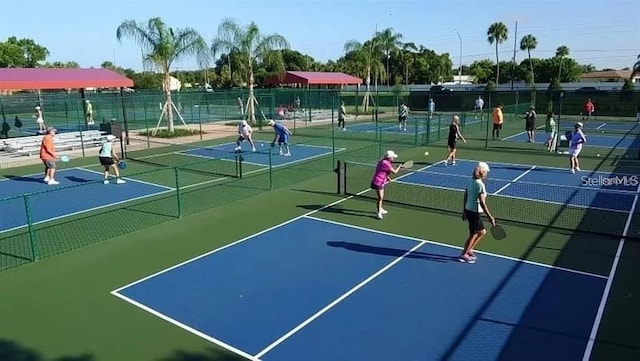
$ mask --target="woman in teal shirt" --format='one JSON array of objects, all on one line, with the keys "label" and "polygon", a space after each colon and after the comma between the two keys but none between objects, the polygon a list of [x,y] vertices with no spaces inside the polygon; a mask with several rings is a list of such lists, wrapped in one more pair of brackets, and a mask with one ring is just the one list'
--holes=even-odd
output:
[{"label": "woman in teal shirt", "polygon": [[110,167],[114,171],[116,178],[116,184],[122,184],[126,182],[121,179],[117,165],[119,160],[113,146],[115,141],[116,137],[112,135],[108,135],[105,142],[102,145],[99,152],[99,159],[100,163],[104,168],[104,184],[109,184],[109,173]]}]

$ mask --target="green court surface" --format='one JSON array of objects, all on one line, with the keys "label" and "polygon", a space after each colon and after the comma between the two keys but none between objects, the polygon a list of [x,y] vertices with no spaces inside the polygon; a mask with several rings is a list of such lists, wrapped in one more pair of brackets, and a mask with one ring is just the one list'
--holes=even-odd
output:
[{"label": "green court surface", "polygon": [[[382,221],[374,218],[375,205],[366,186],[354,190],[359,196],[347,196],[337,192],[336,161],[374,163],[382,151],[393,149],[404,159],[415,159],[418,168],[432,165],[444,158],[446,139],[433,139],[424,147],[424,137],[416,142],[416,134],[344,131],[340,132],[326,125],[301,127],[296,130],[291,142],[312,147],[326,147],[336,152],[277,167],[244,163],[239,178],[234,159],[195,159],[184,155],[184,151],[233,142],[232,138],[181,146],[175,145],[132,152],[125,174],[132,179],[172,187],[174,191],[119,206],[109,207],[37,225],[32,230],[46,245],[42,259],[35,262],[11,256],[18,251],[5,244],[27,244],[28,230],[22,229],[0,235],[0,361],[75,360],[79,361],[136,360],[176,361],[228,361],[245,359],[111,295],[111,291],[159,271],[303,215],[458,247],[463,245],[468,230],[457,212],[437,206],[427,207],[390,202],[386,206],[389,213]],[[495,217],[514,212],[505,223],[509,238],[499,242],[488,236],[478,245],[480,251],[544,265],[602,276],[608,280],[606,294],[591,333],[596,336],[587,352],[594,361],[640,360],[640,315],[637,311],[640,294],[640,245],[637,241],[528,222],[527,209],[513,207],[507,202],[498,202]],[[536,145],[516,147],[513,151],[491,146],[484,150],[484,129],[479,126],[468,131],[468,145],[460,144],[459,157],[466,159],[567,168],[568,158],[542,151]],[[582,169],[609,171],[635,171],[640,168],[636,163],[615,158],[584,156]],[[97,171],[101,170],[93,158],[75,160],[71,165]],[[39,165],[3,171],[3,175],[40,173]],[[636,208],[627,228],[637,233],[640,228],[639,212]],[[270,142],[273,134],[267,129],[255,135],[259,142]],[[240,267],[253,267],[258,262],[250,257]],[[393,183],[387,188],[391,198],[397,197]],[[450,196],[453,203],[462,201],[459,194]],[[282,253],[282,262],[295,255]],[[426,187],[424,197],[431,195]]]}]

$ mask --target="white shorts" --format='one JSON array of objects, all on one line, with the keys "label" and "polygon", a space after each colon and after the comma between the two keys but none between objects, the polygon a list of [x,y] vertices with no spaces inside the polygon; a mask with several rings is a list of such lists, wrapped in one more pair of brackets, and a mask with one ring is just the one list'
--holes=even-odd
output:
[{"label": "white shorts", "polygon": [[580,153],[581,152],[581,148],[569,148],[569,155],[577,157]]},{"label": "white shorts", "polygon": [[44,123],[44,122],[43,118],[39,118],[35,121],[39,124]]}]

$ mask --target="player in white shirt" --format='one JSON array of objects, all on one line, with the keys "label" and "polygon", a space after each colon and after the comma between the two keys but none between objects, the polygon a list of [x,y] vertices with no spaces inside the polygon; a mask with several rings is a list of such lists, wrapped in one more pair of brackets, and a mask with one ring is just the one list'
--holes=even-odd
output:
[{"label": "player in white shirt", "polygon": [[243,119],[238,125],[238,130],[239,136],[236,142],[237,146],[235,149],[237,151],[241,151],[241,143],[246,140],[250,143],[252,147],[252,151],[254,152],[256,151],[255,144],[252,138],[252,129],[250,125]]}]

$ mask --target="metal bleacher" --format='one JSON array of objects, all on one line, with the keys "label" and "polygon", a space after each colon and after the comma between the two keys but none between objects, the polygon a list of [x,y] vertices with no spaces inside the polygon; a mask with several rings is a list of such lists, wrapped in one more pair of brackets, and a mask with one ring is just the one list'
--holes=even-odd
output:
[{"label": "metal bleacher", "polygon": [[[63,151],[67,150],[71,151],[86,148],[98,147],[106,140],[107,132],[96,130],[89,131],[62,133],[54,135],[54,142],[57,151]],[[20,137],[0,140],[0,152],[21,156],[30,156],[38,154],[43,137],[43,135]]]}]

